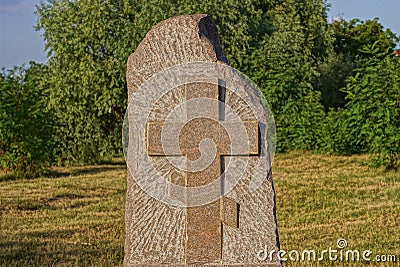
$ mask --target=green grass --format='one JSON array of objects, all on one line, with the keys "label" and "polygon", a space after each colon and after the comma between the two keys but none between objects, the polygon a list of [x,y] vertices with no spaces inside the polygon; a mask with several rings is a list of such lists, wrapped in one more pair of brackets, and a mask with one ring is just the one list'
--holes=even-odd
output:
[{"label": "green grass", "polygon": [[[125,230],[124,227],[124,212],[126,185],[126,169],[121,159],[107,165],[54,169],[51,176],[35,179],[17,179],[11,176],[0,176],[0,266],[122,266]],[[367,156],[337,157],[298,153],[277,155],[274,165],[274,179],[277,203],[277,212],[281,249],[288,251],[310,249],[321,251],[330,247],[336,249],[336,241],[340,238],[347,239],[349,250],[371,250],[374,254],[395,254],[400,261],[400,172],[370,169],[361,163],[367,160]],[[317,265],[316,263],[305,262],[299,266]],[[295,266],[294,262],[288,261],[285,266]],[[318,265],[333,264],[325,260]],[[335,265],[348,265],[336,262]]]},{"label": "green grass", "polygon": [[[377,254],[393,254],[400,258],[400,172],[371,169],[360,163],[368,160],[368,156],[354,156],[350,157],[338,156],[327,156],[299,153],[293,153],[277,156],[274,166],[274,180],[277,197],[277,212],[281,249],[289,251],[294,250],[302,251],[306,249],[312,249],[319,251],[330,248],[337,249],[336,243],[339,238],[344,238],[348,243],[348,247],[343,251],[352,250],[359,250],[361,254],[365,249],[373,252],[373,258]],[[324,265],[334,264],[326,260],[319,264]],[[348,262],[342,262],[343,266],[347,266]],[[287,265],[294,264],[289,261]],[[340,265],[338,261],[334,265]]]},{"label": "green grass", "polygon": [[124,164],[121,160],[119,164],[83,167],[68,169],[60,169],[53,172],[54,177],[26,180],[0,181],[0,203],[1,221],[0,244],[0,266],[114,266],[121,265],[123,258],[124,226],[124,211],[126,187],[126,169]]}]

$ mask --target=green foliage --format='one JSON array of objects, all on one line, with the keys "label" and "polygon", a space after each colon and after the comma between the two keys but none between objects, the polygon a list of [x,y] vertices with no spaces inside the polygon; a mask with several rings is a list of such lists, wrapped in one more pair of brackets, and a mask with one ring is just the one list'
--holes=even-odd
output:
[{"label": "green foliage", "polygon": [[47,4],[43,4],[36,10],[39,16],[38,29],[44,29],[44,36],[50,57],[48,65],[50,70],[48,93],[49,97],[49,108],[53,109],[57,117],[56,132],[54,136],[55,146],[53,154],[59,163],[82,163],[97,162],[102,158],[112,156],[119,147],[121,123],[124,113],[126,95],[125,82],[125,65],[127,56],[120,46],[129,44],[129,42],[117,42],[125,37],[121,35],[126,27],[123,20],[127,16],[123,5],[115,6],[109,1],[53,1]]},{"label": "green foliage", "polygon": [[248,58],[253,52],[258,49],[260,43],[272,33],[271,24],[271,20],[269,11],[283,2],[283,0],[270,0],[266,1],[256,0],[203,1],[190,0],[178,4],[177,13],[172,15],[185,14],[205,13],[212,16],[218,28],[222,46],[227,57],[230,65],[240,70],[244,70],[248,68]]},{"label": "green foliage", "polygon": [[334,48],[337,54],[343,54],[352,56],[355,59],[365,58],[370,56],[370,54],[365,52],[365,48],[375,43],[375,46],[381,53],[380,57],[383,58],[387,55],[392,54],[399,41],[399,37],[389,29],[384,30],[383,24],[379,23],[379,18],[374,18],[376,19],[363,21],[357,19],[353,19],[349,21],[339,20],[332,23],[332,28],[333,28],[335,37]]},{"label": "green foliage", "polygon": [[208,13],[213,16],[218,26],[224,48],[231,65],[241,68],[245,58],[264,36],[268,32],[266,12],[280,0],[272,0],[267,3],[260,1],[242,1],[238,0],[224,1],[141,1],[125,0],[107,1],[89,0],[73,1],[59,0],[41,4],[36,12],[39,17],[37,29],[42,31],[49,52],[50,86],[48,92],[50,98],[49,108],[54,109],[57,120],[54,155],[60,163],[76,162],[96,162],[100,159],[120,152],[121,148],[120,140],[123,115],[127,103],[125,75],[126,69],[125,65],[129,55],[131,54],[150,28],[158,22],[169,17],[185,13]]},{"label": "green foliage", "polygon": [[[318,126],[324,113],[320,100],[320,92],[313,89],[313,84],[318,74],[316,70],[318,59],[328,50],[325,46],[330,41],[320,39],[321,35],[325,35],[322,28],[319,33],[312,27],[308,27],[312,20],[318,18],[317,23],[324,21],[323,1],[318,1],[318,5],[312,5],[308,2],[286,1],[270,11],[272,34],[261,43],[248,60],[249,69],[245,71],[263,91],[274,115],[277,127],[277,151],[284,151],[296,149],[315,149],[319,132]],[[304,8],[309,8],[306,10],[298,11]],[[324,47],[323,51],[318,49]]]},{"label": "green foliage", "polygon": [[26,70],[21,67],[16,67],[12,70],[8,72],[3,71],[0,82],[0,167],[5,172],[9,172],[13,171],[25,176],[36,176],[44,173],[51,162],[51,143],[53,116],[47,109],[46,96],[43,87],[45,74],[48,70],[46,66],[31,62],[31,66]]},{"label": "green foliage", "polygon": [[345,105],[345,93],[339,89],[346,86],[346,79],[353,74],[354,63],[350,56],[341,54],[331,53],[326,59],[326,60],[319,65],[317,71],[319,72],[319,76],[316,81],[315,86],[321,93],[322,97],[321,101],[327,112],[331,108],[343,108]]},{"label": "green foliage", "polygon": [[315,86],[322,92],[322,102],[327,112],[331,108],[345,107],[345,93],[339,90],[346,85],[346,79],[353,74],[357,60],[368,58],[370,55],[363,52],[364,47],[369,46],[375,43],[377,48],[382,52],[382,56],[392,54],[393,50],[400,39],[389,29],[384,30],[383,26],[379,21],[377,17],[373,20],[360,21],[357,18],[350,21],[340,20],[334,21],[330,26],[334,38],[333,47],[325,61],[318,66],[318,71],[320,75]]},{"label": "green foliage", "polygon": [[321,132],[320,139],[318,142],[319,146],[317,150],[324,153],[340,155],[345,155],[358,154],[367,152],[365,137],[361,135],[359,130],[363,123],[363,118],[359,116],[350,116],[349,118],[348,110],[341,108],[335,109],[331,108],[327,113],[321,126]]},{"label": "green foliage", "polygon": [[365,47],[362,53],[368,55],[367,59],[361,60],[354,76],[349,78],[347,86],[342,90],[347,94],[348,104],[346,104],[348,120],[355,124],[348,127],[354,127],[355,134],[354,138],[366,143],[366,147],[372,155],[372,161],[375,166],[382,166],[398,168],[400,159],[400,60],[396,57],[380,51],[379,43],[377,42],[369,47]]},{"label": "green foliage", "polygon": [[[55,0],[44,3],[37,7],[38,22],[37,29],[42,30],[50,58],[46,72],[46,85],[42,87],[47,97],[44,110],[51,110],[54,117],[52,143],[50,159],[55,159],[59,164],[76,163],[92,163],[121,152],[121,128],[127,100],[125,76],[127,59],[153,25],[172,16],[183,14],[208,13],[216,22],[224,51],[231,65],[245,73],[261,88],[269,103],[276,119],[278,152],[298,149],[350,154],[369,151],[377,156],[377,163],[395,167],[398,156],[398,112],[398,106],[394,105],[398,81],[394,78],[398,69],[392,52],[399,40],[393,32],[384,29],[377,19],[364,21],[359,20],[327,22],[327,4],[325,0],[238,0],[218,1],[116,0],[83,0],[77,1]],[[386,119],[382,114],[390,114],[391,120]],[[367,50],[374,43],[374,49]]]}]

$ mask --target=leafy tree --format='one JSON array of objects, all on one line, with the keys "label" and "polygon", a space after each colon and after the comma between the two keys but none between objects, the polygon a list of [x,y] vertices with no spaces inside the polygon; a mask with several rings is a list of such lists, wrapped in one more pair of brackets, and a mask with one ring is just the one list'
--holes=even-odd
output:
[{"label": "leafy tree", "polygon": [[327,11],[330,5],[324,0],[298,0],[296,1],[286,1],[290,4],[293,4],[297,15],[300,21],[301,29],[304,35],[303,46],[310,50],[311,55],[309,60],[311,60],[313,64],[317,65],[317,64],[325,61],[328,56],[332,53],[332,47],[334,40],[332,36],[332,31],[327,21]]},{"label": "leafy tree", "polygon": [[354,69],[358,66],[358,61],[370,56],[370,55],[363,52],[365,47],[370,46],[375,43],[383,58],[387,55],[392,54],[395,47],[400,39],[389,29],[384,30],[384,26],[380,23],[378,18],[371,20],[362,21],[358,19],[354,19],[349,21],[343,20],[336,20],[331,25],[332,32],[334,35],[334,50],[318,68],[320,75],[315,86],[322,92],[322,102],[326,110],[333,108],[344,107],[346,102],[345,100],[346,94],[339,89],[346,86],[346,81],[347,77],[352,76]]},{"label": "leafy tree", "polygon": [[25,176],[36,176],[45,173],[52,160],[51,154],[52,140],[52,124],[54,123],[52,114],[47,108],[47,99],[44,89],[46,81],[45,78],[48,69],[45,65],[37,64],[32,61],[30,66],[27,70],[22,67],[16,67],[10,71],[3,71],[0,82],[0,167],[5,172],[10,172],[14,171]]},{"label": "leafy tree", "polygon": [[44,36],[49,53],[50,85],[48,89],[49,101],[49,108],[53,109],[57,118],[56,133],[54,137],[55,144],[54,155],[60,162],[95,162],[103,156],[109,156],[113,154],[119,143],[119,126],[123,116],[126,94],[123,62],[117,58],[127,57],[119,46],[126,45],[129,41],[122,44],[117,42],[123,32],[126,13],[123,3],[118,6],[113,6],[110,1],[54,1],[42,5],[36,10],[39,16],[38,29],[44,29]]},{"label": "leafy tree", "polygon": [[169,17],[186,13],[206,13],[211,14],[218,26],[225,52],[231,65],[240,69],[245,69],[245,58],[269,32],[267,11],[278,4],[281,0],[259,1],[242,1],[238,0],[222,1],[183,1],[149,0],[145,1],[125,0],[83,0],[77,1],[58,0],[40,4],[36,12],[39,17],[37,29],[42,31],[50,57],[49,64],[51,81],[48,93],[50,97],[49,107],[55,110],[57,118],[57,133],[55,137],[56,145],[54,155],[61,162],[94,162],[105,156],[120,152],[120,135],[126,100],[125,65],[128,57],[134,50],[150,28],[158,22]]},{"label": "leafy tree", "polygon": [[349,133],[352,138],[359,141],[372,155],[372,160],[375,166],[385,166],[389,168],[397,168],[400,164],[400,64],[399,58],[381,51],[380,43],[376,41],[373,45],[364,47],[363,54],[366,55],[366,59],[359,62],[360,66],[355,70],[355,75],[349,78],[347,86],[343,90],[347,95],[348,102],[346,114],[348,126],[354,129]]},{"label": "leafy tree", "polygon": [[382,58],[394,52],[394,49],[400,40],[398,36],[389,29],[384,30],[383,25],[379,22],[379,18],[371,20],[362,21],[358,19],[353,19],[349,21],[341,20],[334,21],[332,24],[335,36],[334,48],[337,54],[343,54],[352,56],[354,60],[361,58],[369,57],[371,55],[365,52],[365,48],[375,43],[375,49],[379,49]]},{"label": "leafy tree", "polygon": [[49,65],[51,81],[48,93],[50,97],[49,107],[55,111],[57,117],[55,157],[61,162],[84,162],[97,161],[102,157],[119,152],[121,126],[126,102],[125,65],[128,57],[143,38],[149,29],[158,22],[169,17],[181,14],[208,13],[213,17],[217,25],[225,53],[231,65],[247,74],[261,87],[271,105],[276,118],[278,129],[278,149],[282,151],[290,149],[313,149],[317,144],[318,126],[324,113],[320,103],[319,78],[325,71],[320,66],[326,62],[331,54],[333,41],[331,30],[326,21],[326,0],[276,0],[182,1],[150,0],[146,1],[122,0],[82,0],[78,1],[56,0],[41,4],[36,10],[39,17],[37,28],[42,30],[50,58]]},{"label": "leafy tree", "polygon": [[[329,48],[329,40],[321,40],[321,35],[329,39],[329,34],[323,32],[324,27],[328,31],[326,23],[319,31],[315,28],[307,26],[314,20],[318,23],[323,24],[325,14],[324,1],[300,1],[288,0],[270,11],[272,34],[264,39],[249,59],[249,68],[248,72],[253,80],[260,86],[270,105],[275,117],[277,128],[277,151],[284,151],[294,149],[314,149],[317,145],[320,120],[325,115],[320,102],[320,93],[312,86],[318,74],[317,69],[318,63]],[[299,10],[307,7],[307,11]]]}]

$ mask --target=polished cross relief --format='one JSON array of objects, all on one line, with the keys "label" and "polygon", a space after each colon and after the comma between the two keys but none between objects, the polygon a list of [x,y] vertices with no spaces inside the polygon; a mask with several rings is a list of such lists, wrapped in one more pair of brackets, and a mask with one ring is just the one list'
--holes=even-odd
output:
[{"label": "polished cross relief", "polygon": [[[172,171],[169,178],[171,183],[177,183],[186,188],[206,185],[223,176],[224,164],[224,156],[258,155],[259,151],[258,133],[258,121],[239,121],[232,122],[218,121],[226,115],[221,113],[225,111],[222,95],[225,95],[225,88],[211,84],[192,83],[184,85],[185,103],[186,123],[180,122],[147,122],[147,152],[149,156],[171,156],[169,160],[178,159],[179,154],[184,155],[174,162],[181,162],[174,166],[184,171],[184,175],[179,175],[176,171]],[[224,197],[224,191],[225,179],[221,178],[221,182],[212,189],[217,190],[221,196],[218,200],[202,206],[186,208],[187,221],[186,228],[186,258],[185,262],[189,264],[203,261],[212,262],[216,260],[222,260],[222,236],[224,224],[231,227],[239,228],[239,204],[228,198]],[[189,198],[185,191],[181,196],[172,190],[168,190],[167,194],[179,201],[185,207]],[[240,132],[242,136],[232,138],[241,140],[239,144],[240,148],[232,153],[230,145],[231,141],[229,137]],[[206,246],[201,244],[196,240],[207,240],[212,245]],[[236,130],[235,134],[230,129]]]},{"label": "polished cross relief", "polygon": [[[257,257],[256,249],[266,245],[270,248],[279,249],[275,210],[275,194],[273,186],[271,168],[275,150],[275,126],[272,114],[265,99],[258,89],[247,77],[228,65],[220,45],[216,27],[208,15],[184,15],[166,20],[153,27],[127,62],[127,78],[129,102],[123,126],[123,146],[128,169],[128,185],[126,203],[126,236],[124,266],[133,266],[234,265],[247,266],[263,264]],[[266,264],[280,267],[280,260],[276,257]]]}]

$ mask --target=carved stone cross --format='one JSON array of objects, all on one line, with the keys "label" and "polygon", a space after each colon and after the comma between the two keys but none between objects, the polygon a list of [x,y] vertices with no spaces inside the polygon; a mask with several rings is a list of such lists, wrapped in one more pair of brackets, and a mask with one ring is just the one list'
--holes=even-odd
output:
[{"label": "carved stone cross", "polygon": [[276,219],[275,193],[272,179],[270,150],[274,147],[268,143],[271,119],[262,104],[264,100],[258,89],[229,66],[221,46],[216,25],[210,16],[204,14],[176,16],[160,22],[151,28],[127,62],[127,83],[129,103],[123,131],[124,151],[128,166],[125,223],[126,231],[124,265],[128,267],[151,266],[282,266],[276,253],[266,262],[257,257],[258,251],[267,247],[269,251],[279,251],[279,241]]},{"label": "carved stone cross", "polygon": [[[216,146],[216,154],[214,160],[202,170],[194,172],[186,171],[185,178],[174,172],[170,175],[171,183],[187,187],[196,187],[206,185],[223,175],[224,165],[224,156],[247,155],[257,155],[259,150],[258,133],[258,121],[248,121],[240,123],[246,128],[248,138],[249,146],[245,146],[249,151],[239,149],[232,154],[230,145],[231,141],[224,127],[238,127],[237,122],[232,123],[221,121],[224,117],[223,101],[226,89],[220,86],[197,83],[185,84],[186,101],[196,98],[216,99],[220,101],[208,101],[206,106],[186,109],[187,118],[194,118],[184,125],[178,122],[174,123],[168,122],[148,122],[147,127],[147,152],[149,156],[175,156],[179,155],[178,149],[174,149],[172,155],[167,155],[163,149],[170,144],[162,142],[162,127],[180,129],[179,140],[180,154],[185,155],[188,161],[194,161],[207,155],[202,155],[198,145],[204,140],[211,139]],[[224,180],[222,179],[218,189],[221,195],[220,199],[206,205],[197,207],[190,207],[186,209],[187,218],[186,227],[185,262],[188,264],[199,263],[218,262],[222,260],[222,237],[224,224],[235,228],[239,228],[239,204],[228,198],[224,197]],[[208,114],[215,114],[210,118],[198,117],[196,108],[208,108]],[[175,135],[168,138],[177,138]],[[211,149],[205,149],[206,153]]]}]

